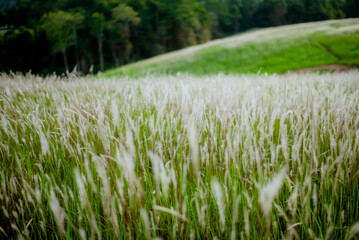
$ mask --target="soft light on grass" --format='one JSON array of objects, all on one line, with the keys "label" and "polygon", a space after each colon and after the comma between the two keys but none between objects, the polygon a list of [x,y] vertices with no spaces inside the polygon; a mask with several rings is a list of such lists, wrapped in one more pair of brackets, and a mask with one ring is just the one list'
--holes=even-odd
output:
[{"label": "soft light on grass", "polygon": [[120,79],[115,80],[78,78],[74,76],[64,79],[55,77],[41,78],[31,75],[0,75],[0,237],[33,239],[44,238],[118,239],[127,238],[236,239],[240,238],[263,239],[302,238],[345,239],[358,237],[359,205],[359,71],[350,71],[345,73],[274,76],[217,76],[198,78],[191,76],[164,76],[143,78],[138,80]]}]

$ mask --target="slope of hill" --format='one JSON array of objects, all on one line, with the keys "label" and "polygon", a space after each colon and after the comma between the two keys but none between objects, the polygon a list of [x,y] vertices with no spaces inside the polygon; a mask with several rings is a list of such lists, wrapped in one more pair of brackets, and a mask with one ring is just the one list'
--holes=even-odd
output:
[{"label": "slope of hill", "polygon": [[150,74],[163,74],[190,73],[196,75],[218,74],[219,73],[230,74],[253,73],[284,73],[288,71],[319,66],[337,64],[355,67],[359,67],[359,19],[346,19],[290,25],[253,31],[214,41],[165,54],[107,71],[103,75],[107,77],[127,75],[133,77],[137,77]]}]

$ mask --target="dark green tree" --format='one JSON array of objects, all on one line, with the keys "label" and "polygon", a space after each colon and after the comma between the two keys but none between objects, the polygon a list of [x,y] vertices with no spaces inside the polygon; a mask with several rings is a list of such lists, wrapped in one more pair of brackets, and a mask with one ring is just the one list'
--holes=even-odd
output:
[{"label": "dark green tree", "polygon": [[75,51],[76,65],[78,67],[80,66],[79,59],[78,40],[78,38],[77,33],[80,28],[82,28],[84,23],[85,17],[83,12],[85,12],[84,9],[79,8],[72,11],[71,12],[72,16],[70,21],[72,24],[72,29],[74,40]]},{"label": "dark green tree", "polygon": [[102,13],[94,12],[90,18],[89,22],[91,34],[97,38],[98,51],[100,63],[100,69],[103,73],[104,69],[104,65],[103,46],[103,40],[104,32],[106,25],[106,21],[105,17]]},{"label": "dark green tree", "polygon": [[[112,42],[113,46],[112,51],[113,49],[113,56],[115,56],[116,65],[118,65],[118,60],[121,55],[129,62],[130,60],[130,54],[132,50],[133,46],[132,42],[130,41],[131,33],[131,27],[137,25],[142,21],[138,14],[132,7],[125,4],[119,4],[118,6],[112,9],[112,18],[108,29],[112,32],[111,36],[113,37]],[[119,34],[118,29],[121,29],[122,34]]]},{"label": "dark green tree", "polygon": [[287,5],[286,0],[266,0],[268,1],[264,1],[259,5],[257,10],[253,17],[257,24],[257,26],[263,27],[276,26],[280,25],[284,23],[285,23],[285,16],[287,13]]},{"label": "dark green tree", "polygon": [[73,32],[73,14],[65,12],[60,10],[55,12],[50,12],[44,15],[41,20],[42,23],[41,27],[45,32],[47,37],[52,43],[52,49],[54,53],[62,52],[63,58],[65,67],[67,74],[69,71],[69,66],[66,52],[69,47],[75,44],[75,38]]}]

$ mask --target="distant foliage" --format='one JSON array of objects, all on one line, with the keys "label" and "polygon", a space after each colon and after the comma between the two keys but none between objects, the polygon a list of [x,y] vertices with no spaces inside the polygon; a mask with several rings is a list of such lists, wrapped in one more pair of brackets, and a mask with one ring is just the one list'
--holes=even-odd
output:
[{"label": "distant foliage", "polygon": [[[103,71],[109,68],[177,49],[233,34],[253,28],[257,28],[304,22],[351,17],[359,17],[359,0],[242,0],[100,0],[89,0],[85,1],[75,0],[25,0],[0,1],[0,71],[32,71],[38,73],[51,73],[55,71],[59,73],[71,70],[76,66],[79,71],[87,73],[91,65],[95,65],[95,69]],[[29,29],[34,33],[34,37],[29,38],[23,29]]]}]

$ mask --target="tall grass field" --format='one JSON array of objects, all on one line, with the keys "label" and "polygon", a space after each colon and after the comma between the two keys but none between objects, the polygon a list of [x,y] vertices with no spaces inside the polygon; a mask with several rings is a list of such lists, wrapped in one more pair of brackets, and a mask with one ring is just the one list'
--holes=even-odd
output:
[{"label": "tall grass field", "polygon": [[23,239],[301,239],[359,239],[359,70],[351,70],[346,72],[275,75],[209,76],[201,77],[179,74],[175,76],[148,76],[135,80],[130,78],[110,79],[71,76],[64,78],[53,76],[43,78],[32,75],[0,75],[0,239]]}]

